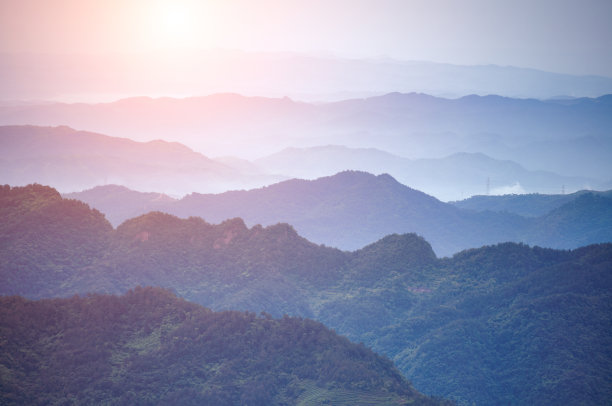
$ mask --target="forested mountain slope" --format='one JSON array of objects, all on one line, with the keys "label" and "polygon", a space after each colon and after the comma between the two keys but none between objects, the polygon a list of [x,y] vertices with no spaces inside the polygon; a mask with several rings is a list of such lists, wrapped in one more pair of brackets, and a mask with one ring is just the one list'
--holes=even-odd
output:
[{"label": "forested mountain slope", "polygon": [[318,404],[357,405],[439,405],[449,402],[427,398],[412,388],[390,361],[375,354],[361,345],[354,344],[330,331],[320,323],[300,318],[273,319],[265,315],[257,317],[254,313],[226,312],[217,313],[178,298],[167,291],[157,288],[136,288],[123,296],[95,295],[65,299],[30,301],[15,296],[0,298],[0,334],[3,344],[0,360],[2,379],[0,390],[3,405],[86,404],[143,405],[295,405]]},{"label": "forested mountain slope", "polygon": [[[96,292],[120,293],[144,283],[169,288],[181,296],[217,310],[224,309],[263,311],[279,316],[285,313],[315,318],[354,341],[360,341],[391,358],[418,390],[456,400],[461,404],[605,404],[612,395],[608,381],[612,363],[610,324],[612,320],[612,244],[599,244],[569,251],[553,250],[508,243],[464,251],[450,258],[438,259],[427,241],[413,234],[390,235],[359,250],[348,252],[312,244],[287,225],[247,228],[239,218],[214,226],[198,218],[181,219],[163,213],[152,213],[127,221],[114,231],[103,219],[90,229],[80,229],[81,220],[99,215],[70,200],[61,200],[47,187],[5,189],[17,212],[22,213],[17,224],[32,224],[38,212],[32,209],[53,202],[61,208],[47,215],[50,220],[37,224],[36,234],[53,238],[59,228],[82,244],[88,242],[96,248],[74,259],[56,254],[54,245],[35,245],[22,226],[2,230],[1,259],[2,294],[19,294],[31,297],[68,296],[75,293]],[[42,259],[34,261],[35,267],[20,262],[29,257]],[[19,195],[36,196],[21,202]],[[23,283],[6,283],[17,279]],[[29,284],[29,280],[46,282]]]}]

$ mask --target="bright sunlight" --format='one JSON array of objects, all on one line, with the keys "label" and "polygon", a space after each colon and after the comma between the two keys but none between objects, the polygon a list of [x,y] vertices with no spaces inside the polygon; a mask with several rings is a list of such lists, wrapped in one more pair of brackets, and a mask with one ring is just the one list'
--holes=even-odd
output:
[{"label": "bright sunlight", "polygon": [[192,10],[191,3],[187,2],[167,1],[157,2],[152,14],[152,37],[155,47],[172,48],[188,47],[196,41],[196,33],[195,26],[196,22],[194,18],[195,10]]}]

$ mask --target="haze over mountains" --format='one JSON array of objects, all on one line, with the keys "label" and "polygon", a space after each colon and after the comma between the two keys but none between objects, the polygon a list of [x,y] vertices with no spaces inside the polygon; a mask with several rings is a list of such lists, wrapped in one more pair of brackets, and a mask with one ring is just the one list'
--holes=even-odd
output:
[{"label": "haze over mountains", "polygon": [[52,184],[60,190],[77,191],[103,184],[116,183],[140,190],[157,190],[180,196],[193,191],[221,192],[230,189],[261,186],[283,178],[278,176],[270,176],[252,169],[244,170],[204,156],[181,144],[157,140],[144,143],[124,138],[113,137],[61,127],[8,126],[0,128],[0,181],[14,185],[24,185],[35,182]]},{"label": "haze over mountains", "polygon": [[351,148],[339,146],[323,146],[308,148],[289,148],[277,153],[255,160],[256,167],[268,173],[275,173],[290,177],[309,179],[332,175],[345,170],[357,170],[377,174],[389,174],[404,184],[424,192],[444,201],[455,200],[479,194],[506,194],[535,192],[553,194],[566,190],[571,191],[596,187],[602,183],[592,178],[564,176],[545,171],[530,171],[515,162],[504,160],[497,160],[481,153],[456,153],[442,158],[412,159],[404,158],[375,149]]},{"label": "haze over mountains", "polygon": [[459,152],[481,152],[497,159],[513,160],[531,170],[546,170],[569,176],[586,176],[607,181],[611,167],[607,157],[612,148],[609,134],[612,127],[612,97],[605,96],[594,99],[554,100],[513,99],[496,96],[468,96],[457,99],[443,99],[421,94],[394,94],[332,103],[312,104],[289,100],[223,94],[183,99],[161,98],[135,98],[100,104],[50,104],[0,107],[0,125],[67,125],[74,128],[142,141],[158,139],[180,142],[207,156],[234,156],[251,159],[275,153],[285,147],[308,147],[326,145],[375,148],[409,158],[437,158]]},{"label": "haze over mountains", "polygon": [[478,211],[485,211],[508,212],[517,214],[526,217],[538,217],[546,214],[574,200],[581,195],[588,194],[600,195],[608,198],[612,198],[612,189],[605,192],[581,191],[570,194],[555,194],[549,195],[539,194],[517,195],[491,196],[476,196],[463,200],[450,203],[458,207]]},{"label": "haze over mountains", "polygon": [[[438,259],[427,242],[414,234],[391,235],[352,253],[315,245],[298,235],[289,224],[247,228],[239,218],[212,225],[198,218],[181,219],[157,212],[129,220],[114,230],[99,212],[78,201],[63,199],[54,189],[37,185],[23,188],[0,188],[0,293],[39,298],[63,296],[88,292],[122,293],[141,284],[168,287],[181,296],[215,309],[240,309],[280,316],[285,313],[316,318],[330,327],[389,356],[417,389],[456,400],[461,404],[604,404],[611,397],[608,372],[612,363],[611,338],[609,333],[612,249],[610,244],[593,245],[570,251],[559,251],[509,243],[464,251],[451,258]],[[12,310],[7,318],[9,343],[32,351],[21,353],[30,366],[41,360],[71,359],[70,345],[80,343],[76,357],[85,356],[86,336],[106,345],[96,348],[96,362],[121,368],[116,373],[138,376],[144,367],[158,376],[159,356],[175,378],[221,383],[208,361],[197,368],[210,371],[196,376],[163,354],[175,354],[174,342],[188,352],[215,338],[200,314],[212,319],[229,320],[224,314],[211,314],[158,291],[138,291],[121,298],[95,296],[31,303],[15,298],[4,299]],[[260,348],[259,343],[275,340],[282,326],[311,329],[315,324],[286,318],[270,322],[247,315],[235,314],[231,323],[243,324],[246,334],[223,335],[232,348]],[[364,349],[350,352],[350,365],[334,382],[347,382],[341,376],[378,376],[373,382],[393,376],[390,368],[365,369],[357,366],[363,360],[377,360]],[[305,331],[280,358],[278,344],[270,355],[283,365],[291,365],[292,353],[299,357],[310,336]],[[235,359],[235,365],[257,365],[264,360],[251,350],[236,359],[223,351],[220,363]],[[343,343],[320,327],[315,352],[332,350],[324,343]],[[24,362],[11,363],[11,385],[41,383],[19,380]],[[43,321],[50,329],[41,329],[29,309],[45,307]],[[287,383],[308,387],[299,369]],[[45,348],[29,347],[32,335],[43,337]],[[105,386],[87,385],[88,391],[78,396],[92,396],[92,390],[115,387],[108,381]],[[250,392],[251,385],[238,385],[231,393]],[[117,328],[127,342],[110,340]],[[117,352],[130,356],[127,363],[118,363]],[[10,315],[23,315],[19,329]],[[100,368],[94,379],[103,379],[106,368]],[[242,369],[229,368],[227,379]],[[121,313],[134,323],[121,323]],[[179,316],[189,307],[193,316]],[[59,336],[52,331],[67,326]],[[256,327],[268,322],[266,331]],[[251,373],[242,379],[255,380]],[[284,394],[284,384],[276,389]],[[91,329],[85,327],[100,319]]]},{"label": "haze over mountains", "polygon": [[[453,100],[415,94],[390,94],[379,97],[321,104],[310,104],[283,99],[253,98],[227,94],[185,99],[129,99],[107,104],[50,104],[0,107],[0,123],[55,125],[65,124],[144,141],[158,138],[181,142],[208,157],[218,155],[216,173],[202,173],[205,166],[200,161],[198,171],[181,162],[183,185],[162,173],[155,185],[145,179],[139,186],[135,179],[112,181],[143,171],[143,167],[106,175],[111,181],[100,181],[100,173],[96,184],[80,184],[67,187],[48,178],[25,177],[27,182],[34,181],[53,184],[64,191],[72,191],[107,183],[119,183],[138,190],[180,194],[229,190],[259,186],[287,177],[315,178],[348,169],[364,170],[376,173],[389,173],[407,184],[444,200],[458,200],[475,194],[494,193],[547,193],[572,192],[583,189],[600,189],[610,181],[612,140],[609,135],[612,127],[612,104],[609,96],[592,99],[558,100],[545,101],[471,96]],[[176,187],[172,190],[161,186],[164,178]],[[201,175],[200,182],[188,178]],[[153,154],[146,163],[157,159]],[[15,153],[23,154],[24,146]],[[176,154],[177,145],[169,153]],[[148,154],[145,147],[139,154]]]},{"label": "haze over mountains", "polygon": [[612,1],[369,0],[151,1],[0,0],[0,405],[235,406],[367,406],[610,405],[612,398],[612,50]]},{"label": "haze over mountains", "polygon": [[75,99],[79,101],[92,101],[107,100],[118,95],[198,95],[225,92],[272,97],[288,96],[299,100],[318,101],[333,101],[356,97],[366,97],[393,92],[417,92],[446,97],[458,97],[470,94],[486,95],[493,94],[511,97],[547,99],[561,97],[597,97],[612,92],[612,78],[597,76],[581,76],[555,73],[509,66],[466,66],[420,61],[408,61],[385,58],[353,59],[313,54],[248,52],[220,50],[205,52],[146,52],[134,55],[75,54],[4,53],[0,58],[0,76],[3,89],[2,100],[40,100]]}]

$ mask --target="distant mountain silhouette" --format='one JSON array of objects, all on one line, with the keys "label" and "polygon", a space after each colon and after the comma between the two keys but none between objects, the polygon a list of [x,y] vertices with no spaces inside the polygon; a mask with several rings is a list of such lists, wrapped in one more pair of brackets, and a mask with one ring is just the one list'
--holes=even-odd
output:
[{"label": "distant mountain silhouette", "polygon": [[269,155],[287,147],[308,147],[320,145],[343,145],[354,148],[372,147],[413,159],[442,157],[461,152],[483,153],[496,159],[513,161],[530,170],[551,171],[562,175],[592,178],[598,181],[608,181],[612,168],[609,158],[612,142],[609,135],[612,128],[612,96],[567,101],[553,100],[515,99],[497,96],[471,96],[449,99],[414,93],[392,93],[380,96],[329,103],[303,103],[284,98],[244,97],[233,93],[181,99],[164,98],[154,99],[141,97],[100,104],[49,104],[0,107],[0,124],[67,125],[100,133],[146,141],[157,139],[180,142],[208,156],[234,156],[251,159]]},{"label": "distant mountain silhouette", "polygon": [[575,199],[555,209],[546,215],[536,219],[535,223],[526,235],[526,239],[528,243],[544,246],[552,246],[568,249],[595,243],[612,241],[612,198],[590,193],[580,195]]},{"label": "distant mountain silhouette", "polygon": [[577,192],[568,194],[512,194],[497,196],[487,196],[481,195],[473,196],[467,199],[450,202],[452,204],[461,208],[480,211],[511,212],[526,217],[537,217],[545,215],[557,208],[576,199],[579,195],[590,194],[600,195],[605,197],[612,198],[612,189],[605,192],[599,192],[586,190],[582,190]]},{"label": "distant mountain silhouette", "polygon": [[135,217],[148,212],[161,210],[177,200],[165,194],[150,192],[140,192],[134,191],[124,186],[112,185],[106,185],[104,186],[98,186],[91,189],[80,192],[62,194],[64,198],[72,198],[83,201],[96,202],[96,206],[106,210],[100,210],[105,213],[107,220],[116,227],[127,219]]},{"label": "distant mountain silhouette", "polygon": [[365,149],[331,145],[308,148],[289,148],[282,151],[254,161],[263,171],[299,178],[312,179],[324,176],[329,176],[344,170],[358,170],[376,174],[388,173],[402,183],[446,201],[459,199],[463,196],[469,196],[485,193],[488,179],[490,190],[494,193],[515,189],[519,192],[537,191],[541,193],[558,192],[562,186],[570,190],[577,190],[598,182],[592,179],[565,176],[543,171],[530,171],[513,162],[497,160],[480,153],[457,153],[443,158],[431,159],[409,159],[371,148]]},{"label": "distant mountain silhouette", "polygon": [[117,183],[138,190],[152,190],[181,195],[196,190],[214,192],[235,188],[259,186],[279,179],[251,171],[247,172],[208,158],[180,144],[158,140],[145,143],[88,132],[80,131],[65,127],[6,126],[0,128],[0,182],[16,185],[22,185],[35,182],[53,185],[63,191],[78,191],[102,184]]},{"label": "distant mountain silhouette", "polygon": [[[573,220],[569,217],[549,217],[527,218],[512,213],[461,209],[401,184],[388,175],[375,176],[364,172],[349,171],[311,181],[294,179],[258,189],[211,194],[191,194],[177,201],[141,207],[128,201],[122,204],[122,194],[113,197],[113,188],[99,188],[95,191],[65,195],[81,200],[106,213],[118,223],[121,218],[118,206],[133,207],[128,218],[144,213],[153,208],[182,217],[199,216],[212,223],[219,223],[229,218],[240,217],[250,226],[258,224],[271,225],[281,222],[289,223],[302,235],[311,241],[344,249],[358,249],[389,234],[398,233],[417,233],[429,241],[438,255],[447,256],[468,248],[508,241],[522,242],[554,248],[574,248],[589,243],[612,241],[612,228],[607,221],[612,211],[612,201],[604,200],[597,208],[599,225],[589,221],[582,230],[569,226]],[[584,238],[586,229],[591,237]],[[559,226],[547,226],[550,221]]]}]

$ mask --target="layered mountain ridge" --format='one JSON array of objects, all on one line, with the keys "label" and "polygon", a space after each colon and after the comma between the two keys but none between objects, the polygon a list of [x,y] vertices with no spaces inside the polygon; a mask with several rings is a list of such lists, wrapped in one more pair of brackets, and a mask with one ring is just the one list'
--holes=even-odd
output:
[{"label": "layered mountain ridge", "polygon": [[[289,223],[302,235],[313,242],[350,250],[358,249],[391,233],[417,233],[430,242],[439,256],[448,256],[464,249],[510,241],[555,248],[576,248],[586,244],[612,241],[612,200],[605,194],[595,199],[582,199],[572,206],[570,199],[535,219],[503,211],[483,211],[467,210],[438,200],[401,184],[387,174],[375,176],[364,172],[347,171],[310,181],[297,179],[285,181],[259,189],[211,194],[194,193],[179,200],[158,199],[152,195],[153,200],[146,200],[143,194],[122,192],[113,187],[101,187],[79,193],[67,194],[66,197],[80,199],[105,213],[115,226],[128,218],[137,216],[152,210],[159,210],[184,218],[197,215],[212,223],[219,223],[229,218],[240,217],[251,227],[257,224],[270,225],[282,222]],[[581,212],[585,217],[577,223],[572,223]]]},{"label": "layered mountain ridge", "polygon": [[[198,218],[182,219],[158,212],[131,219],[114,230],[101,214],[79,202],[63,199],[49,187],[31,186],[24,188],[3,187],[1,198],[2,216],[0,270],[2,293],[41,297],[67,296],[83,292],[122,293],[143,284],[167,287],[181,296],[217,310],[239,309],[280,315],[284,313],[315,318],[355,341],[360,341],[391,358],[420,391],[456,400],[460,404],[546,404],[573,403],[600,404],[611,396],[606,382],[612,359],[609,333],[612,250],[611,244],[592,245],[567,252],[509,243],[467,250],[449,258],[437,259],[428,243],[414,234],[391,235],[352,253],[310,243],[287,225],[248,228],[239,218],[214,226]],[[64,244],[82,248],[67,251],[46,242],[63,238],[71,236]]]},{"label": "layered mountain ridge", "polygon": [[391,93],[387,95],[329,103],[303,103],[284,98],[247,97],[236,94],[219,94],[181,99],[163,98],[132,98],[111,103],[89,104],[80,103],[68,104],[57,103],[19,106],[0,106],[0,125],[62,125],[142,141],[161,139],[179,142],[208,156],[236,156],[250,160],[273,154],[287,147],[305,148],[326,145],[342,145],[352,148],[374,148],[412,159],[439,158],[461,152],[482,153],[495,159],[513,161],[530,171],[548,171],[567,177],[582,177],[601,182],[610,181],[604,174],[611,172],[609,161],[612,100],[610,96],[576,99],[571,101],[553,100],[517,99],[495,96],[468,96],[455,99],[447,99],[414,93]]}]

